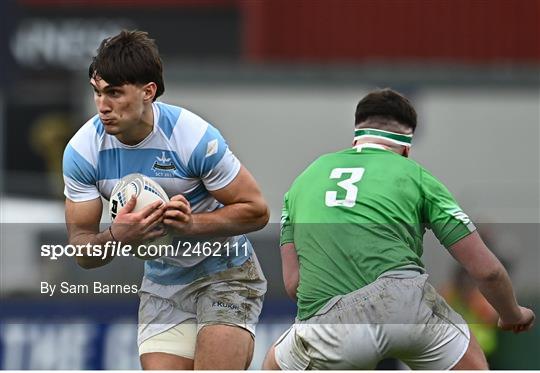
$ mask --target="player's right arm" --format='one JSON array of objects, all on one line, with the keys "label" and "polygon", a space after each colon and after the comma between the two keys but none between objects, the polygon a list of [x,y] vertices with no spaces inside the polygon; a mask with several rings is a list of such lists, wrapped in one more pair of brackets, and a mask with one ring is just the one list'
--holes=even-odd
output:
[{"label": "player's right arm", "polygon": [[[65,200],[65,215],[69,244],[76,245],[85,245],[89,243],[92,245],[103,245],[108,241],[113,241],[109,231],[99,232],[99,227],[102,211],[102,202],[100,197],[92,200],[80,202],[75,202],[69,199]],[[110,262],[114,258],[109,255],[104,259],[100,257],[80,256],[76,257],[77,263],[82,267],[86,269],[94,268],[102,266]]]},{"label": "player's right arm", "polygon": [[[79,131],[66,147],[63,157],[63,174],[65,186],[64,193],[66,197],[65,212],[69,243],[75,245],[103,245],[110,241],[119,241],[125,244],[129,244],[157,237],[164,233],[164,229],[154,229],[163,220],[164,206],[160,209],[161,202],[157,201],[136,213],[132,212],[136,204],[136,199],[132,198],[119,212],[110,228],[100,233],[99,227],[102,211],[101,193],[98,189],[97,151],[100,140],[99,135],[90,119]],[[93,268],[103,266],[114,258],[107,255],[105,259],[91,256],[76,257],[78,264],[84,268]]]},{"label": "player's right arm", "polygon": [[481,292],[499,314],[499,327],[505,330],[511,330],[516,333],[526,331],[532,328],[534,322],[535,316],[532,310],[518,305],[512,284],[507,272],[502,264],[484,243],[479,234],[475,231],[457,242],[450,247],[450,251],[454,258],[466,269],[468,273],[477,283]]},{"label": "player's right arm", "polygon": [[[110,228],[100,232],[99,227],[102,211],[102,205],[101,198],[80,202],[75,202],[66,198],[65,213],[69,243],[73,245],[104,245],[109,241],[118,241],[124,244],[134,243],[155,238],[164,234],[164,228],[155,229],[162,222],[165,205],[160,201],[156,201],[138,212],[132,212],[136,204],[136,198],[132,197],[128,202],[119,212]],[[105,258],[97,256],[77,256],[77,263],[82,267],[87,269],[100,267],[110,262],[114,258],[109,253]]]},{"label": "player's right arm", "polygon": [[[63,174],[65,187],[64,192],[66,197],[65,204],[65,215],[69,244],[76,245],[102,245],[112,240],[109,232],[100,232],[99,227],[102,211],[102,200],[97,186],[97,168],[95,160],[97,156],[97,146],[92,146],[99,142],[99,136],[89,120],[79,131],[66,147],[63,156]],[[103,260],[97,257],[83,256],[77,256],[76,260],[81,267],[89,269],[104,265],[111,261],[113,257],[108,257]]]}]

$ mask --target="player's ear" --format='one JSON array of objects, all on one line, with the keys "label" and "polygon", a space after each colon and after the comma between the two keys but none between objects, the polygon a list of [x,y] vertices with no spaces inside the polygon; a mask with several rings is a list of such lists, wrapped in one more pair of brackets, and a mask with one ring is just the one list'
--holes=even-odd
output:
[{"label": "player's ear", "polygon": [[157,91],[157,87],[156,83],[152,82],[150,82],[143,86],[144,97],[144,101],[148,101],[151,102],[153,101]]},{"label": "player's ear", "polygon": [[410,151],[410,147],[408,146],[404,146],[403,149],[404,147],[402,154],[403,156],[408,158],[409,156]]}]

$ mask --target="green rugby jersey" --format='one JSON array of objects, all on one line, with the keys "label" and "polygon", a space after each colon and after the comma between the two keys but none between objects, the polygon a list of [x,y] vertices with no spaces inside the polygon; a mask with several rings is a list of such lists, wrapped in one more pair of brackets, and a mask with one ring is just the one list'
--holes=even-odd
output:
[{"label": "green rugby jersey", "polygon": [[300,266],[300,282],[297,290],[298,306],[298,319],[305,320],[312,316],[333,297],[354,291],[376,280],[382,273],[399,268],[424,268],[421,260],[423,235],[426,229],[432,229],[439,241],[447,248],[476,229],[444,185],[416,162],[374,144],[370,144],[359,148],[353,148],[322,156],[309,166],[294,182],[284,199],[280,244],[294,243],[298,254]]}]

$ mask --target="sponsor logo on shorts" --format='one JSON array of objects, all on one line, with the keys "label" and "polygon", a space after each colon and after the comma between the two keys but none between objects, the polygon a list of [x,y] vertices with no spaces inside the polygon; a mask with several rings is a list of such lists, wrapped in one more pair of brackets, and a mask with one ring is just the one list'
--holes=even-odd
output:
[{"label": "sponsor logo on shorts", "polygon": [[215,301],[212,303],[212,307],[216,307],[227,308],[235,310],[237,310],[239,309],[238,305],[233,304],[229,303],[225,303],[220,301]]}]

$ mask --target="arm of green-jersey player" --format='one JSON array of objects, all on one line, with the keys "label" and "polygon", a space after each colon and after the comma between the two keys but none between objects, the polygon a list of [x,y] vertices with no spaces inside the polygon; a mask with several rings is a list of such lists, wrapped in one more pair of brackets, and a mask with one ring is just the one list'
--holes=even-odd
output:
[{"label": "arm of green-jersey player", "polygon": [[517,333],[531,328],[535,317],[532,311],[518,305],[510,279],[506,271],[500,262],[484,244],[471,220],[461,209],[447,188],[437,179],[426,171],[422,169],[422,187],[424,195],[423,212],[426,221],[439,240],[451,253],[454,257],[467,271],[472,278],[478,283],[480,291],[500,315],[499,326],[505,330],[512,330]]},{"label": "arm of green-jersey player", "polygon": [[296,296],[296,292],[298,287],[299,281],[299,263],[297,254],[296,249],[294,243],[287,243],[282,245],[280,249],[281,250],[282,270],[284,284],[286,292],[293,300],[297,300]]},{"label": "arm of green-jersey player", "polygon": [[299,262],[294,241],[294,230],[290,215],[289,208],[288,193],[285,193],[281,218],[280,241],[280,247],[282,263],[282,271],[285,289],[287,294],[295,301],[297,300],[296,294],[299,282]]},{"label": "arm of green-jersey player", "polygon": [[487,247],[477,232],[473,233],[461,239],[450,247],[450,251],[454,258],[466,269],[469,274],[477,283],[481,292],[498,313],[500,318],[498,324],[504,330],[511,330],[516,333],[526,331],[531,329],[533,325],[535,317],[534,312],[527,308],[519,306],[508,274],[503,265]]}]

